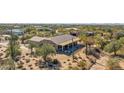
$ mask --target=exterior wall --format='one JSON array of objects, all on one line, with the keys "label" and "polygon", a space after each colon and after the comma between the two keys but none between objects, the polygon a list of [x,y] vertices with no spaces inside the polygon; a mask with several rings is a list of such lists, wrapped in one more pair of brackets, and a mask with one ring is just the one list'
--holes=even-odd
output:
[{"label": "exterior wall", "polygon": [[56,50],[58,50],[58,45],[57,45],[53,42],[49,40],[42,40],[40,43],[41,45],[45,43],[47,44],[51,44],[54,48],[55,47]]},{"label": "exterior wall", "polygon": [[44,44],[51,44],[54,48],[55,46],[56,51],[58,49],[58,45],[57,45],[51,41],[49,40],[43,40],[39,42],[29,40],[28,43],[31,43],[35,45],[40,46]]},{"label": "exterior wall", "polygon": [[38,42],[28,40],[30,41],[26,42],[30,44],[31,43],[34,45],[39,46],[41,44]]}]

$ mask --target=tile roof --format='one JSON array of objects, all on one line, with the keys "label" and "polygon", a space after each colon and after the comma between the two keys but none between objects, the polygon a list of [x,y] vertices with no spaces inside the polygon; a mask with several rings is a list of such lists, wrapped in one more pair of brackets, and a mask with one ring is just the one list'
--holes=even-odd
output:
[{"label": "tile roof", "polygon": [[52,37],[51,40],[52,41],[57,44],[58,44],[68,41],[72,40],[77,38],[77,37],[70,35],[66,35],[68,34],[64,35],[63,35]]},{"label": "tile roof", "polygon": [[39,41],[46,40],[50,40],[56,44],[58,44],[58,45],[65,42],[70,41],[77,38],[77,37],[71,35],[67,35],[66,33],[66,35],[62,35],[49,38],[45,38],[36,36],[31,38],[30,41],[41,42]]}]

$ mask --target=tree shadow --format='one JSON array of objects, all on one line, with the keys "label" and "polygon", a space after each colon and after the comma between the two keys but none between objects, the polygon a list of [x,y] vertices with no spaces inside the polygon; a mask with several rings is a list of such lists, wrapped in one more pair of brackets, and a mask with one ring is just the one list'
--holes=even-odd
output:
[{"label": "tree shadow", "polygon": [[41,62],[40,62],[39,66],[41,69],[54,70],[60,70],[61,65],[62,66],[60,62],[56,59],[52,60],[54,61]]},{"label": "tree shadow", "polygon": [[116,55],[114,55],[110,56],[114,58],[117,57],[124,59],[124,55],[120,54]]}]

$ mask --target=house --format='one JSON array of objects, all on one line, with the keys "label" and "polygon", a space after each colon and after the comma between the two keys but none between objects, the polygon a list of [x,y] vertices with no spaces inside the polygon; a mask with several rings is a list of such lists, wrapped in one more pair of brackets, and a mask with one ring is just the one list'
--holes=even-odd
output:
[{"label": "house", "polygon": [[37,29],[35,30],[42,31],[52,31],[52,29],[47,27],[39,26],[33,26]]},{"label": "house", "polygon": [[31,38],[29,41],[30,42],[31,42],[38,45],[43,45],[45,43],[53,45],[57,51],[64,51],[62,52],[67,51],[72,51],[78,46],[79,38],[71,35],[69,35],[65,34],[67,35],[53,36],[55,37],[45,38],[36,36]]},{"label": "house", "polygon": [[77,31],[73,31],[69,33],[71,34],[69,35],[78,36],[81,34]]},{"label": "house", "polygon": [[[12,33],[15,35],[19,36],[24,34],[23,30],[21,29],[12,29]],[[10,35],[11,34],[11,30],[7,30],[6,32],[5,30],[5,33]]]},{"label": "house", "polygon": [[89,31],[88,30],[85,34],[88,36],[94,36],[95,34],[95,32]]},{"label": "house", "polygon": [[73,30],[78,31],[79,29],[78,28],[74,28],[73,26],[73,28],[71,27],[69,28],[64,28],[67,30]]},{"label": "house", "polygon": [[82,32],[84,31],[80,32],[82,31],[72,31],[71,30],[70,35],[77,36],[79,36],[81,34],[85,34],[87,36],[94,36],[96,33],[97,32],[91,31]]}]

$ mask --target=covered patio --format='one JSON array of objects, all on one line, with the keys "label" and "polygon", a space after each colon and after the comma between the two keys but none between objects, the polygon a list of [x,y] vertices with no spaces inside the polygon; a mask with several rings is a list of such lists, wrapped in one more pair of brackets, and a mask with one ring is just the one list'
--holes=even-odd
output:
[{"label": "covered patio", "polygon": [[72,53],[80,47],[80,44],[79,46],[77,41],[73,42],[71,42],[67,44],[65,43],[66,44],[62,44],[58,45],[58,52],[61,53],[71,54]]}]

